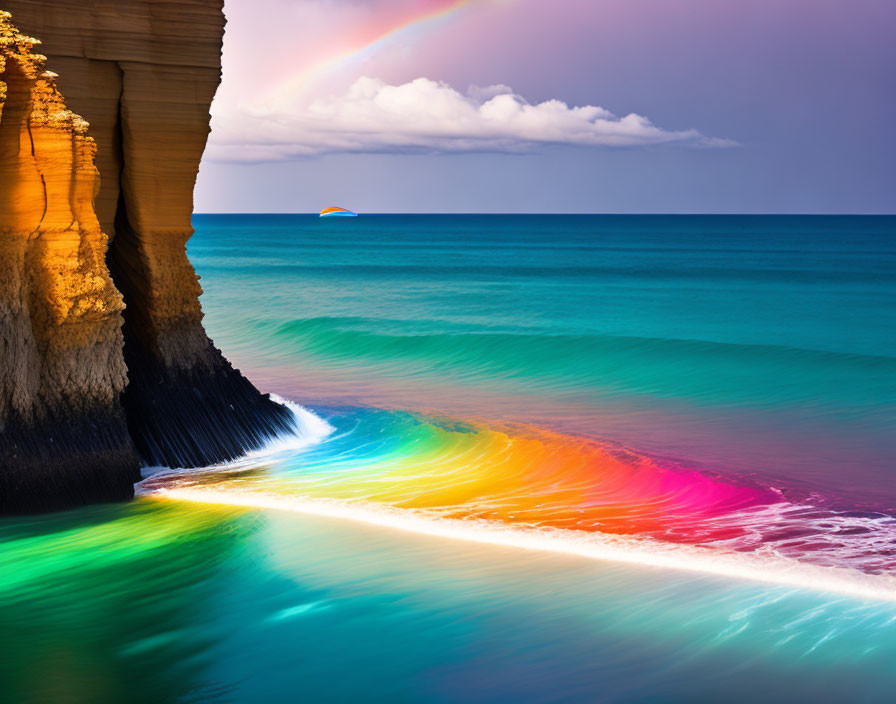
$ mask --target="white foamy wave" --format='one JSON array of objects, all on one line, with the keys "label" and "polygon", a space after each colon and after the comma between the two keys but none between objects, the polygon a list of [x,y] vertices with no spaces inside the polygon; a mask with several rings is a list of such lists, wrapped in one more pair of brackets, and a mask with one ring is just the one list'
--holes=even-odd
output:
[{"label": "white foamy wave", "polygon": [[762,555],[660,542],[655,539],[549,528],[524,528],[491,521],[443,518],[412,509],[399,509],[371,503],[308,498],[259,492],[176,485],[156,487],[149,493],[155,497],[196,502],[278,510],[360,522],[392,529],[450,539],[577,556],[582,558],[680,570],[796,588],[845,595],[862,600],[896,602],[896,580],[893,576],[868,574],[849,569],[807,564],[779,555]]},{"label": "white foamy wave", "polygon": [[824,566],[853,568],[868,573],[893,573],[896,544],[896,517],[882,513],[838,510],[807,504],[780,503],[758,506],[714,517],[713,528],[717,530],[729,527],[736,531],[736,537],[722,540],[709,540],[704,544],[733,551],[749,551],[762,554],[779,555]]},{"label": "white foamy wave", "polygon": [[321,442],[336,430],[326,420],[298,404],[271,393],[271,399],[289,409],[293,417],[293,427],[292,432],[279,435],[270,439],[260,448],[250,451],[236,459],[214,465],[196,468],[145,467],[141,470],[144,481],[136,485],[138,493],[145,493],[145,480],[152,478],[159,478],[169,474],[202,473],[214,470],[240,471],[257,467],[260,461],[273,462],[291,457],[296,453]]},{"label": "white foamy wave", "polygon": [[265,454],[283,449],[293,450],[302,449],[310,445],[316,444],[334,432],[335,428],[324,419],[300,405],[272,393],[270,396],[272,400],[288,408],[293,413],[295,429],[294,435],[284,435],[274,439],[266,447],[259,450],[260,454]]}]

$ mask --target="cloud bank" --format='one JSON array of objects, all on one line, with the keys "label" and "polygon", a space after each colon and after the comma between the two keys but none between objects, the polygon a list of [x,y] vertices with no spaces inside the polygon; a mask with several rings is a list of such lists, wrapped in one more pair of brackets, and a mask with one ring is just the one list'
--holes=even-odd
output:
[{"label": "cloud bank", "polygon": [[361,77],[341,96],[315,100],[306,108],[294,111],[284,109],[216,110],[207,156],[214,160],[255,162],[282,161],[333,153],[472,152],[525,152],[549,145],[573,145],[587,147],[645,147],[664,144],[677,144],[692,147],[723,147],[735,144],[729,140],[706,137],[694,129],[675,131],[660,128],[645,117],[633,113],[620,117],[598,106],[571,107],[558,99],[532,104],[507,86],[473,87],[464,94],[445,83],[419,78],[401,85],[389,85],[378,79]]}]

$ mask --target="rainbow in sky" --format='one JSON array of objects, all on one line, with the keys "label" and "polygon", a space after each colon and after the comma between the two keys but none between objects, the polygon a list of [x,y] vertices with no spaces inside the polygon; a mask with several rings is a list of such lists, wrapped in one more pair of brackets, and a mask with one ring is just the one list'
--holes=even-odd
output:
[{"label": "rainbow in sky", "polygon": [[412,31],[418,32],[430,29],[453,14],[482,0],[391,0],[380,4],[368,16],[354,26],[343,26],[335,43],[329,41],[318,48],[310,61],[303,56],[297,63],[301,65],[300,70],[292,74],[277,86],[276,92],[284,96],[299,93],[326,74],[350,62],[371,54],[399,35]]}]

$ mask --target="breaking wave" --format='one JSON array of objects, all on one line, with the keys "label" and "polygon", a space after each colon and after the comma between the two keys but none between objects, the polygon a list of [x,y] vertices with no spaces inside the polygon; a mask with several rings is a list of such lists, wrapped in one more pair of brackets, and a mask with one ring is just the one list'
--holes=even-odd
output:
[{"label": "breaking wave", "polygon": [[474,422],[382,409],[358,408],[320,409],[320,414],[282,400],[294,411],[297,432],[233,462],[199,470],[152,470],[138,488],[144,496],[303,513],[350,520],[440,537],[690,571],[843,594],[863,599],[896,601],[896,518],[885,514],[852,511],[792,502],[783,490],[746,480],[737,481],[666,459],[660,459],[617,445],[522,424]]}]

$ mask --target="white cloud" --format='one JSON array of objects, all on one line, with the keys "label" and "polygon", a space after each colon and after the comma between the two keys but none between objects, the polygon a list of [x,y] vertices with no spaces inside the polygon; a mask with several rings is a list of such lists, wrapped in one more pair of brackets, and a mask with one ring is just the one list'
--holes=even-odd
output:
[{"label": "white cloud", "polygon": [[208,158],[230,161],[279,161],[331,153],[462,152],[525,152],[542,146],[563,144],[596,147],[642,147],[663,144],[679,144],[694,147],[732,146],[732,141],[706,137],[696,130],[669,131],[656,126],[648,118],[632,113],[621,118],[597,106],[571,107],[558,99],[532,104],[506,86],[473,87],[465,95],[447,84],[423,78],[400,85],[389,85],[377,79],[359,78],[343,96],[315,100],[306,108],[297,111],[268,109],[216,111]]}]

